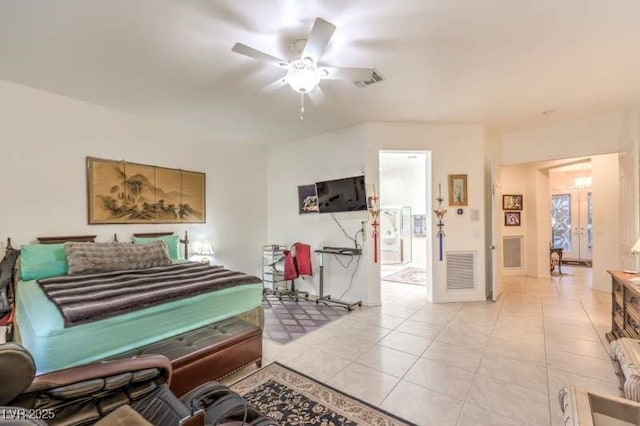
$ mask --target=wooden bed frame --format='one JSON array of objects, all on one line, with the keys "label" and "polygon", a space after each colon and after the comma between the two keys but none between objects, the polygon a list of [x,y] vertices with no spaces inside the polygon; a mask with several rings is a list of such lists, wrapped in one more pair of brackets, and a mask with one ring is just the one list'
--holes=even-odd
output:
[{"label": "wooden bed frame", "polygon": [[[38,242],[41,244],[56,244],[68,242],[95,242],[96,235],[80,235],[76,236],[65,236],[43,237],[37,237]],[[165,236],[174,235],[174,232],[153,232],[149,233],[134,233],[133,236],[139,238],[155,238]],[[179,239],[179,241],[184,247],[184,253],[185,259],[188,259],[189,247],[188,231],[185,231],[184,238]],[[11,239],[8,237],[6,249],[13,249],[11,246]],[[114,242],[118,242],[117,234],[114,234]]]},{"label": "wooden bed frame", "polygon": [[[115,358],[140,355],[147,353],[157,353],[167,356],[171,361],[174,377],[171,383],[171,388],[179,396],[209,380],[217,380],[254,363],[260,369],[262,361],[262,330],[264,322],[263,310],[260,306],[252,310],[226,320],[159,341],[145,347],[135,349],[129,352],[141,352],[135,354],[127,352],[110,358]],[[49,244],[69,242],[95,242],[96,235],[44,237],[37,238],[41,244]],[[170,235],[174,232],[157,232],[153,233],[134,233],[134,237],[150,238]],[[193,333],[197,334],[201,345],[184,345],[193,340],[189,336]],[[16,328],[12,317],[7,332],[7,337],[11,338]],[[186,231],[184,237],[180,242],[185,245],[185,257],[188,257],[188,235]],[[6,251],[15,250],[11,245],[11,241],[8,237]],[[118,241],[115,234],[114,241]]]}]

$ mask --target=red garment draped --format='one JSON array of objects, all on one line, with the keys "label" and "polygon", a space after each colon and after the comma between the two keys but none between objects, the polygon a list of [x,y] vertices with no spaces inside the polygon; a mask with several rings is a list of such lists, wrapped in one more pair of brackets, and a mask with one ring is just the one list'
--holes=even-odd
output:
[{"label": "red garment draped", "polygon": [[296,269],[293,256],[290,250],[284,250],[284,280],[292,280],[298,277],[298,273]]},{"label": "red garment draped", "polygon": [[301,243],[294,243],[295,254],[295,259],[296,263],[297,271],[299,275],[312,275],[311,254],[311,246],[307,244]]},{"label": "red garment draped", "polygon": [[285,258],[284,261],[284,280],[292,280],[297,278],[301,275],[312,275],[311,254],[311,246],[303,243],[295,243],[292,247],[293,250],[285,250],[284,253]]}]

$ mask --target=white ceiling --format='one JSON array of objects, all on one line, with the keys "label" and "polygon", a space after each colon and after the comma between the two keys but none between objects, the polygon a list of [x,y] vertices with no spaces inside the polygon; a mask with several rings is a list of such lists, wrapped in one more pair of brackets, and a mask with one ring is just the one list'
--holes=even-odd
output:
[{"label": "white ceiling", "polygon": [[[207,0],[0,0],[0,78],[202,131],[218,138],[254,143],[273,143],[291,140],[367,121],[428,121],[485,124],[490,127],[505,130],[521,129],[635,105],[640,97],[640,0],[623,0]],[[387,81],[361,90],[349,82],[322,81],[327,100],[319,105],[308,105],[305,121],[298,120],[299,99],[288,87],[267,95],[251,93],[281,76],[283,71],[231,52],[232,45],[239,41],[276,55],[289,56],[286,47],[290,41],[307,36],[316,15],[337,24],[337,30],[322,60],[327,65],[376,67]],[[555,109],[555,114],[544,116],[541,111]]]}]

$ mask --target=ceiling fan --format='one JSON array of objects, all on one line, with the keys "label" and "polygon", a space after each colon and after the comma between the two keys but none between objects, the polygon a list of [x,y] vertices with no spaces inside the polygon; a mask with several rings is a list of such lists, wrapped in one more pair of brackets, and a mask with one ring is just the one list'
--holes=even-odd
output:
[{"label": "ceiling fan", "polygon": [[258,60],[272,64],[286,70],[286,74],[266,87],[280,87],[288,84],[292,89],[300,94],[301,110],[300,119],[304,120],[304,98],[306,94],[314,100],[319,101],[324,97],[319,86],[320,81],[325,79],[332,80],[367,81],[372,79],[375,71],[371,68],[334,67],[322,65],[318,62],[336,29],[335,25],[321,18],[316,18],[310,34],[306,40],[295,41],[294,45],[301,41],[304,47],[298,50],[297,54],[289,61],[268,54],[241,43],[237,43],[233,46],[232,51]]}]

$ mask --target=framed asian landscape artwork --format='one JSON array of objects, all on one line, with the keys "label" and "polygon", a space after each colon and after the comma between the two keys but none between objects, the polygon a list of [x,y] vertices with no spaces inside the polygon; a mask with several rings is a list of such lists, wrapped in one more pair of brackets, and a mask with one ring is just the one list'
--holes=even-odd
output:
[{"label": "framed asian landscape artwork", "polygon": [[87,156],[86,163],[87,172],[88,224],[191,223],[206,223],[206,177],[205,173],[97,158]]}]

